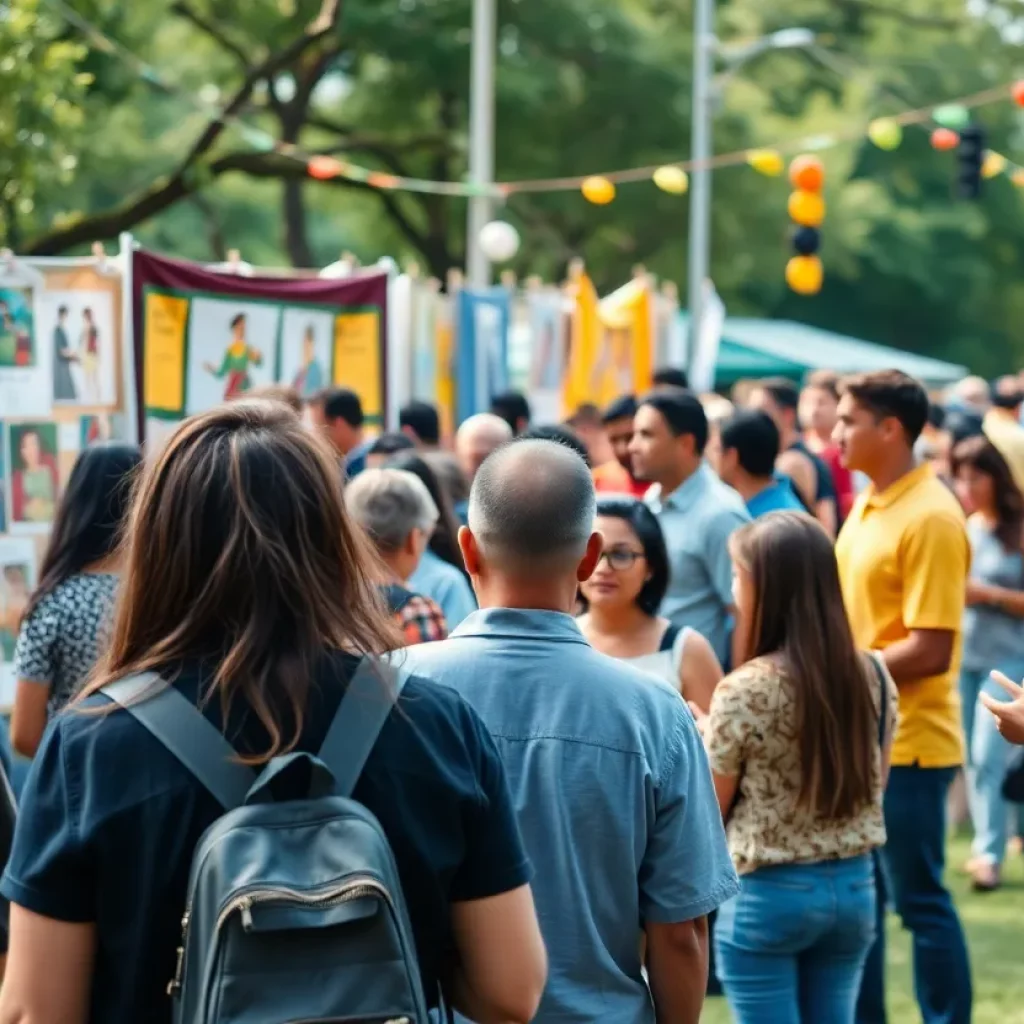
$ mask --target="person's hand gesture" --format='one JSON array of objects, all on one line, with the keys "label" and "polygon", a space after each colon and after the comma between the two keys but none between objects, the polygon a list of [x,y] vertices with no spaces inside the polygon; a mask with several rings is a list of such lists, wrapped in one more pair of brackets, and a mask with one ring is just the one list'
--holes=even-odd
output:
[{"label": "person's hand gesture", "polygon": [[993,671],[990,677],[1003,687],[1011,697],[1010,701],[1002,702],[983,692],[980,695],[980,702],[995,716],[997,729],[1004,738],[1013,744],[1024,745],[1024,688],[1015,683],[1001,672]]}]

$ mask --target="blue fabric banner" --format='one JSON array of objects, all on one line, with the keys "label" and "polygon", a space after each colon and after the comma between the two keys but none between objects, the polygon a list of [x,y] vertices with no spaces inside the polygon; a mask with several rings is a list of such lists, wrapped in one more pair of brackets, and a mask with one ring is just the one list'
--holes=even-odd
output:
[{"label": "blue fabric banner", "polygon": [[479,290],[463,289],[458,292],[458,306],[456,408],[458,423],[475,414],[489,410],[493,396],[509,388],[508,351],[510,316],[510,294],[503,286]]}]

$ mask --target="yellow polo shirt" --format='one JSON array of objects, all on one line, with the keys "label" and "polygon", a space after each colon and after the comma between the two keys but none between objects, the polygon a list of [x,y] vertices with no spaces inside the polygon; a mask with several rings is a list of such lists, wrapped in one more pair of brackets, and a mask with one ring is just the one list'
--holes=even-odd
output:
[{"label": "yellow polo shirt", "polygon": [[859,496],[842,530],[836,548],[844,600],[856,644],[863,649],[882,650],[918,629],[950,630],[956,632],[951,668],[942,675],[900,684],[900,720],[892,751],[892,764],[944,767],[962,764],[963,750],[960,704],[957,680],[962,646],[961,628],[970,560],[970,547],[963,513],[954,496],[927,465],[919,466],[879,494],[870,487]]}]

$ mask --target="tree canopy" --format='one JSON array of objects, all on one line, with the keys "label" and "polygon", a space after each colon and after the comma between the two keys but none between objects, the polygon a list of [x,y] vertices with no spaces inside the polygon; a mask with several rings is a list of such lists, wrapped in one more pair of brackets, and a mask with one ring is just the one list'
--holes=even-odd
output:
[{"label": "tree canopy", "polygon": [[[149,0],[71,0],[72,11],[123,45],[126,53],[108,52],[45,0],[0,0],[0,242],[27,254],[75,253],[130,228],[146,244],[193,259],[220,259],[233,246],[252,264],[323,265],[348,249],[369,260],[388,254],[440,276],[463,263],[466,205],[460,198],[381,191],[347,179],[311,181],[302,162],[276,153],[218,111],[304,151],[338,156],[387,173],[458,182],[466,177],[471,0]],[[942,102],[1012,81],[1021,31],[1013,0],[969,4],[954,0],[719,0],[715,33],[726,44],[797,26],[811,28],[819,42],[809,50],[768,51],[718,78],[714,150],[727,152],[825,133],[848,140],[824,150],[828,212],[823,229],[826,287],[812,299],[788,292],[782,272],[788,255],[787,183],[741,166],[714,172],[712,275],[731,313],[790,318],[998,372],[1024,363],[1015,325],[1024,305],[1024,198],[1006,175],[987,182],[980,202],[954,200],[955,154],[934,152],[924,130],[909,128],[899,149],[883,153],[863,137],[871,118]],[[554,178],[684,159],[689,151],[692,0],[498,0],[497,178]],[[601,291],[620,285],[637,262],[663,278],[686,281],[687,201],[644,183],[621,186],[615,203],[595,208],[574,191],[514,195],[502,212],[523,234],[516,270],[556,278],[573,256],[583,256]],[[1022,111],[1005,101],[978,109],[991,146],[1012,157],[1021,144]]]}]

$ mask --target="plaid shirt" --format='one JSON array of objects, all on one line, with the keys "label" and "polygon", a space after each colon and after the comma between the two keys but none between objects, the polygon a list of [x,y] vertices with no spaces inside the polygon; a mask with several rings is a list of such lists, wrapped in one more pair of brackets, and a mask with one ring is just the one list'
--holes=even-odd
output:
[{"label": "plaid shirt", "polygon": [[424,642],[445,640],[449,634],[447,624],[441,608],[431,599],[417,594],[412,596],[394,616],[402,630],[408,646]]}]

